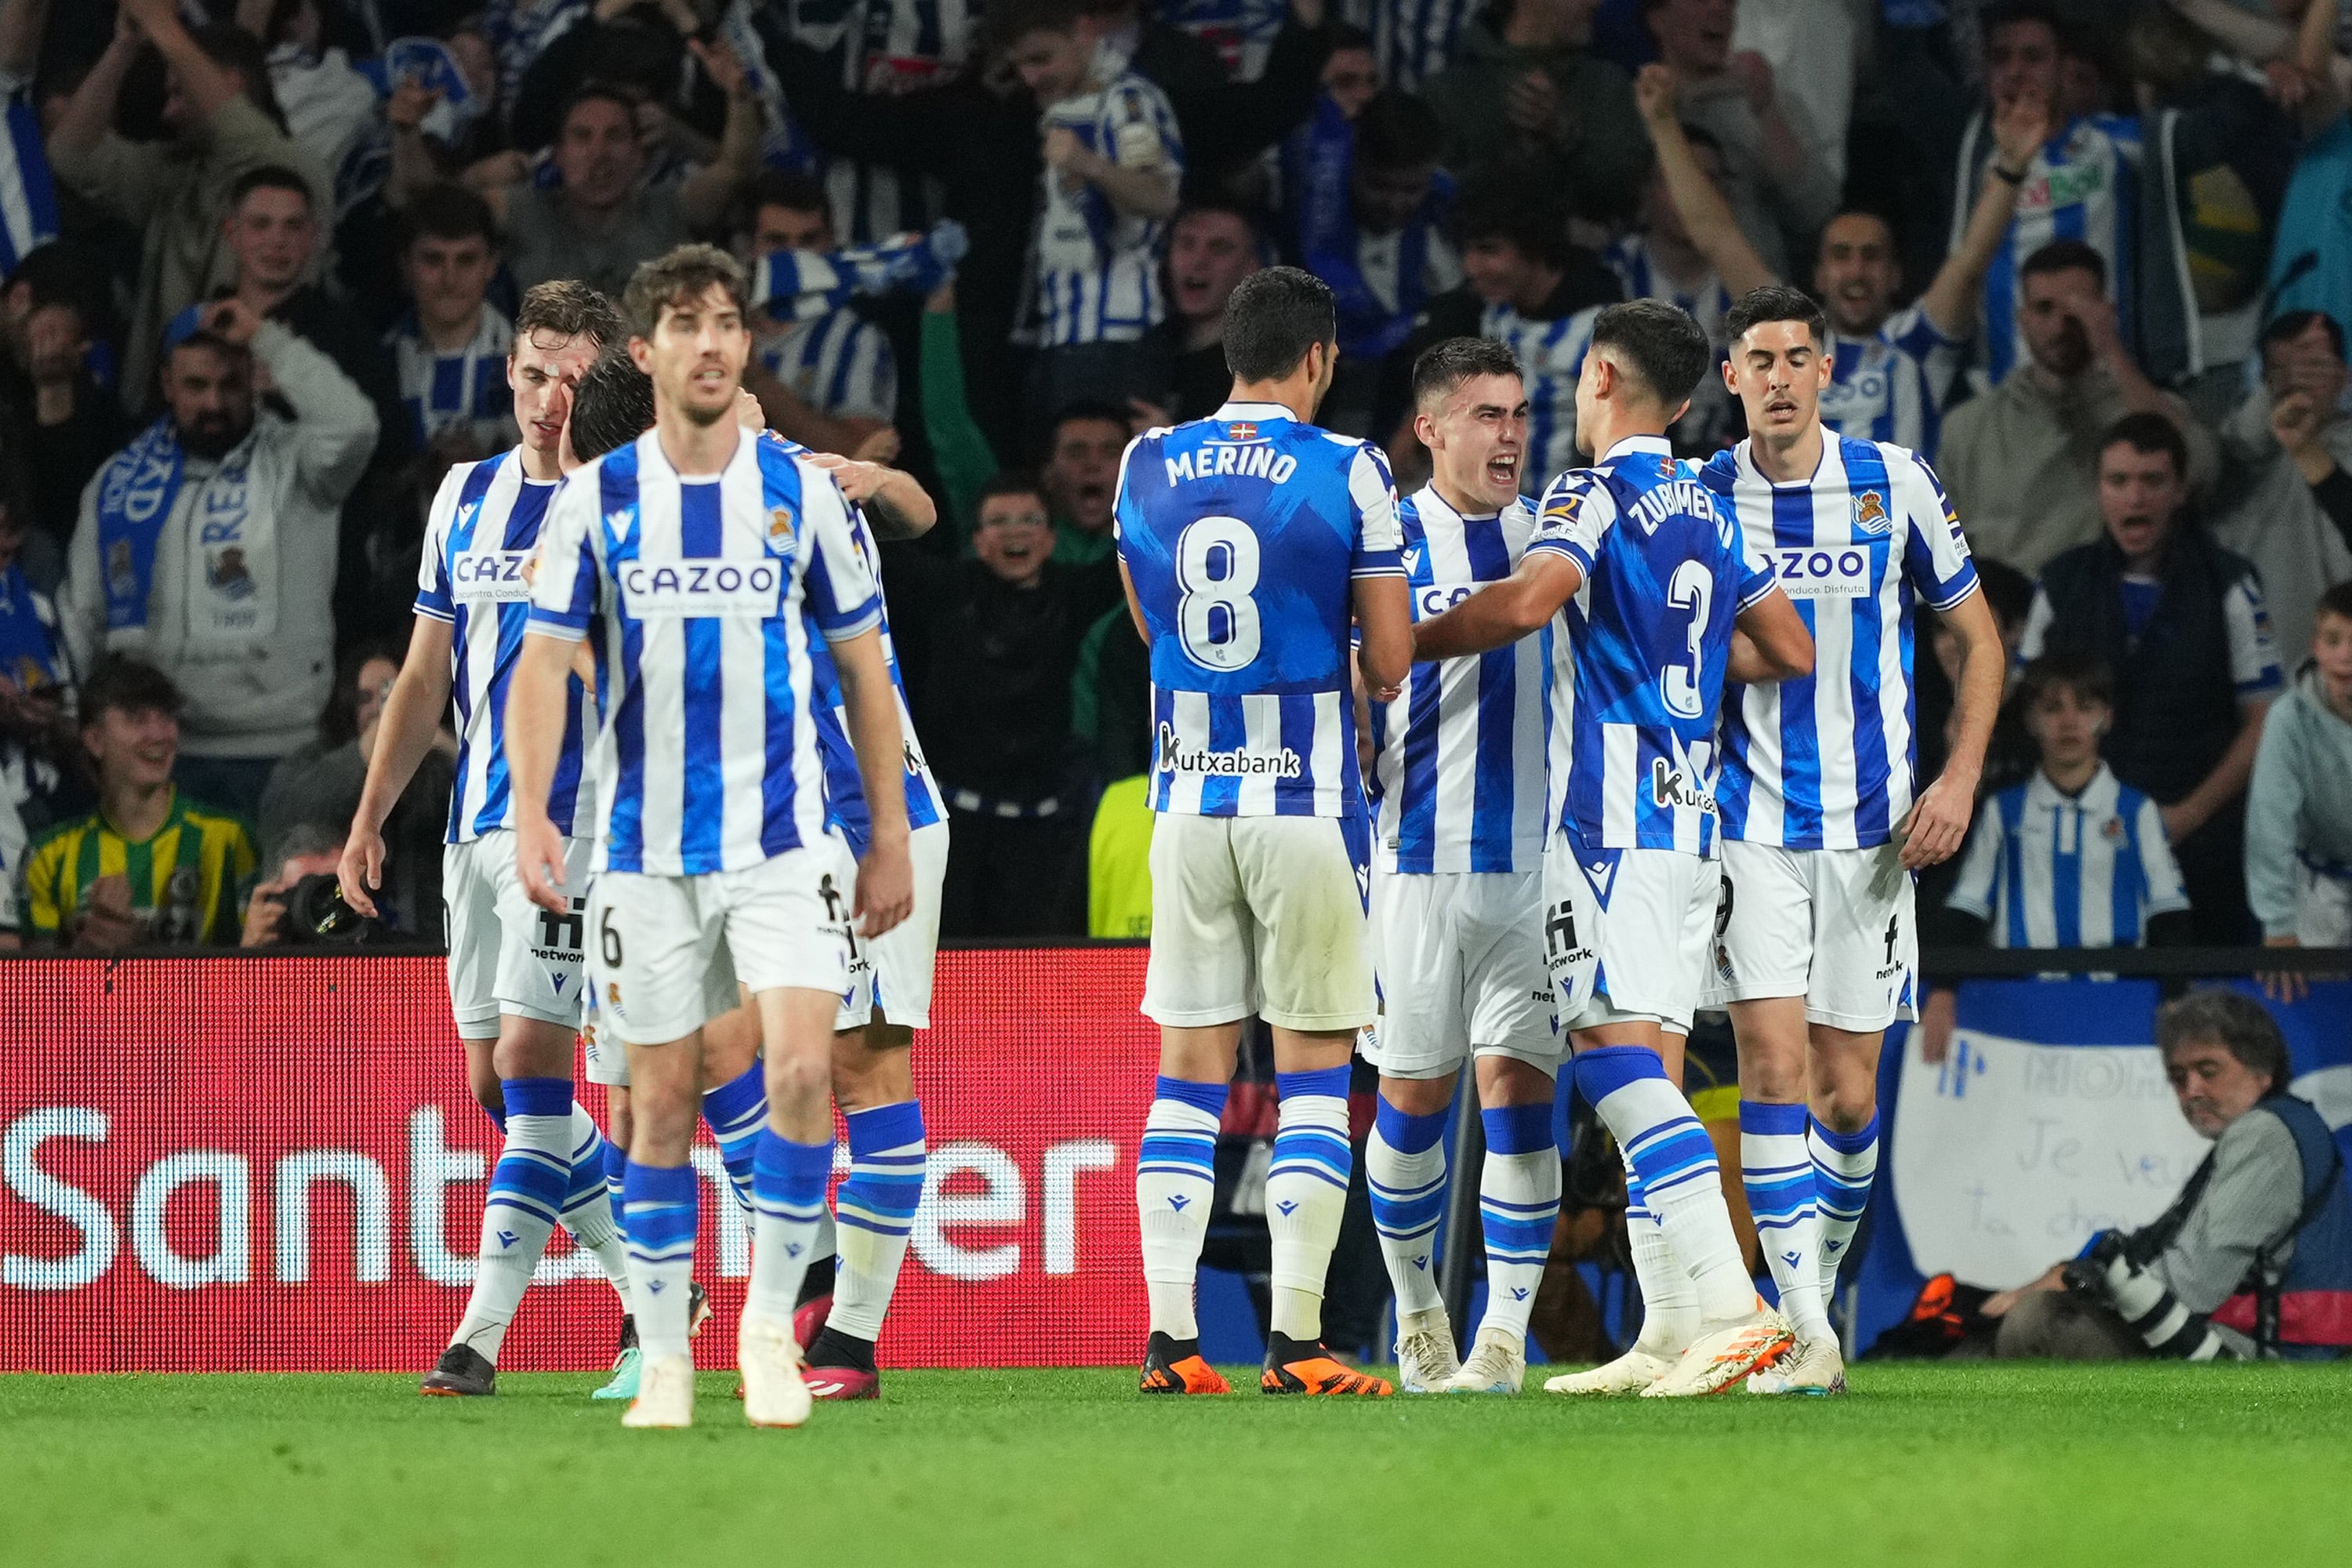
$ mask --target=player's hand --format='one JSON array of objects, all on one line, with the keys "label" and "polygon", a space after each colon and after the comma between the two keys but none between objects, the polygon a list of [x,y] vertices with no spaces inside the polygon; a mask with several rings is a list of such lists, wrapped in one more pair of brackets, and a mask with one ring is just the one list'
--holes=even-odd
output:
[{"label": "player's hand", "polygon": [[881,465],[842,457],[836,453],[813,454],[812,461],[829,471],[847,500],[854,504],[863,504],[887,485],[895,471]]},{"label": "player's hand", "polygon": [[735,404],[736,422],[741,429],[755,434],[762,432],[767,428],[767,421],[763,406],[756,395],[748,389],[739,387]]},{"label": "player's hand", "polygon": [[1948,1056],[1950,1040],[1956,1023],[1956,992],[1948,987],[1937,987],[1928,992],[1919,1019],[1921,1059],[1931,1065],[1941,1065]]},{"label": "player's hand", "polygon": [[[2308,994],[2308,977],[2300,971],[2281,971],[2260,973],[2257,977],[2263,994],[2271,1000],[2284,1004],[2298,1003]],[[2294,948],[2300,946],[2299,939],[2293,934],[2266,938],[2264,945],[2273,948]]]},{"label": "player's hand", "polygon": [[569,913],[569,900],[563,889],[568,868],[563,840],[550,820],[541,813],[534,820],[520,822],[516,830],[518,868],[526,895],[538,906],[558,914]]},{"label": "player's hand", "polygon": [[284,896],[289,889],[283,881],[257,884],[249,897],[243,919],[240,946],[249,948],[276,944],[279,942],[286,913]]},{"label": "player's hand", "polygon": [[873,842],[858,864],[852,914],[859,934],[869,941],[896,927],[912,912],[913,901],[911,862],[904,839],[893,843]]},{"label": "player's hand", "polygon": [[1958,852],[1965,839],[1974,808],[1974,780],[1958,778],[1948,771],[1935,781],[1916,801],[1902,827],[1904,845],[1900,863],[1912,871],[1940,863]]},{"label": "player's hand", "polygon": [[1674,121],[1677,113],[1678,79],[1672,68],[1661,63],[1653,63],[1643,68],[1634,80],[1634,91],[1638,109],[1643,118],[1653,125]]},{"label": "player's hand", "polygon": [[385,847],[380,832],[353,824],[337,868],[338,889],[344,901],[363,917],[377,918],[378,912],[370,893],[380,887]]},{"label": "player's hand", "polygon": [[1995,106],[1991,130],[2000,166],[2013,173],[2021,173],[2048,139],[2051,119],[2048,104],[2036,91],[2026,90]]}]

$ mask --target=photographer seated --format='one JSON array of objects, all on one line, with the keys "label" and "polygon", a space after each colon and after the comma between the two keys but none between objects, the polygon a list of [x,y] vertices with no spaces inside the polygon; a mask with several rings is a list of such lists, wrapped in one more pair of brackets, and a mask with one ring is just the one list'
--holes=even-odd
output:
[{"label": "photographer seated", "polygon": [[80,742],[93,768],[100,805],[95,812],[55,827],[33,847],[26,869],[28,936],[36,942],[105,952],[131,945],[231,944],[239,940],[238,910],[257,866],[254,844],[242,822],[188,798],[172,782],[179,750],[180,690],[160,668],[133,659],[112,656],[79,689]]},{"label": "photographer seated", "polygon": [[2000,1321],[1994,1352],[1998,1357],[2095,1360],[2160,1356],[2194,1360],[2263,1357],[2332,1360],[2352,1345],[2352,1193],[2340,1151],[2316,1110],[2285,1091],[2290,1062],[2281,1030],[2262,1005],[2238,992],[2207,989],[2168,1003],[2157,1015],[2158,1041],[2184,1117],[2215,1145],[2166,1213],[2137,1232],[2100,1232],[2078,1258],[2053,1266],[2029,1285],[1989,1298],[1982,1311]]}]

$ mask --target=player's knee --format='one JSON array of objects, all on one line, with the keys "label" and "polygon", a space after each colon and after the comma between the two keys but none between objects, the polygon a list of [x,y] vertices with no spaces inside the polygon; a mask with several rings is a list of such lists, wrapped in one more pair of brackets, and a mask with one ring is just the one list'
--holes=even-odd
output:
[{"label": "player's knee", "polygon": [[835,1101],[845,1112],[906,1101],[913,1097],[910,1049],[912,1031],[899,1026],[877,1024],[861,1030],[843,1031],[833,1037],[832,1086]]},{"label": "player's knee", "polygon": [[1494,1056],[1477,1059],[1476,1072],[1482,1103],[1491,1108],[1550,1103],[1556,1094],[1555,1078],[1528,1062],[1512,1057]]},{"label": "player's knee", "polygon": [[507,1014],[501,1016],[499,1035],[491,1054],[496,1079],[571,1076],[573,1033],[569,1027]]},{"label": "player's knee", "polygon": [[1437,1114],[1447,1109],[1454,1098],[1457,1074],[1449,1072],[1439,1077],[1423,1079],[1392,1077],[1383,1074],[1379,1084],[1379,1098],[1407,1116],[1421,1117]]},{"label": "player's knee", "polygon": [[495,1117],[504,1115],[504,1105],[501,1075],[498,1069],[492,1052],[469,1052],[467,1068],[468,1089],[478,1104]]},{"label": "player's knee", "polygon": [[607,1089],[606,1110],[608,1141],[625,1151],[630,1149],[634,1125],[629,1091],[624,1087],[612,1087]]},{"label": "player's knee", "polygon": [[824,1058],[801,1052],[777,1051],[767,1054],[764,1069],[766,1090],[771,1105],[791,1105],[830,1094],[834,1085],[830,1061]]},{"label": "player's knee", "polygon": [[1808,1098],[1807,1064],[1801,1046],[1791,1051],[1780,1041],[1759,1040],[1753,1047],[1743,1041],[1738,1049],[1738,1082],[1742,1099],[1767,1103],[1798,1103]]}]

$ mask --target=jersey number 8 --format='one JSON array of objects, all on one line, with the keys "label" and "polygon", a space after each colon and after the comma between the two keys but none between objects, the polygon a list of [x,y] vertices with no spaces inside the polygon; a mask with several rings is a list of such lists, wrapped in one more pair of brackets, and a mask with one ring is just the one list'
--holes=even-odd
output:
[{"label": "jersey number 8", "polygon": [[1258,657],[1262,636],[1260,615],[1253,596],[1260,576],[1260,551],[1257,537],[1243,521],[1230,517],[1210,515],[1185,526],[1177,542],[1175,566],[1179,589],[1178,626],[1181,644],[1190,660],[1206,668],[1229,671],[1245,668]]}]

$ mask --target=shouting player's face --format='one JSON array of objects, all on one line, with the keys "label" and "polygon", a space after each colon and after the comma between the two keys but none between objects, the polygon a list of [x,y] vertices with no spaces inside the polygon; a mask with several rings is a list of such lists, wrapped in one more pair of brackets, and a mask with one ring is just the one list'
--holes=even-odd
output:
[{"label": "shouting player's face", "polygon": [[1725,384],[1743,402],[1751,436],[1769,442],[1800,437],[1818,422],[1818,396],[1830,379],[1831,361],[1804,321],[1759,321],[1733,344],[1724,368]]},{"label": "shouting player's face", "polygon": [[1452,393],[1416,414],[1415,433],[1431,453],[1434,476],[1445,491],[1472,504],[1475,511],[1499,511],[1519,494],[1529,406],[1520,377],[1497,374],[1471,376]]},{"label": "shouting player's face", "polygon": [[658,406],[675,410],[695,424],[707,426],[734,417],[737,393],[750,351],[751,337],[740,305],[723,285],[712,282],[698,295],[674,300],[663,307],[651,337],[631,340],[632,359],[653,380]]},{"label": "shouting player's face", "polygon": [[572,390],[598,353],[596,342],[585,334],[565,335],[537,328],[515,341],[509,357],[507,374],[513,398],[513,412],[526,445],[538,452],[553,454],[562,451],[565,421],[569,416]]},{"label": "shouting player's face", "polygon": [[1814,289],[1837,330],[1853,336],[1866,336],[1875,331],[1887,316],[1901,275],[1895,255],[1893,233],[1884,220],[1869,214],[1851,213],[1839,216],[1822,232],[1818,253]]}]

